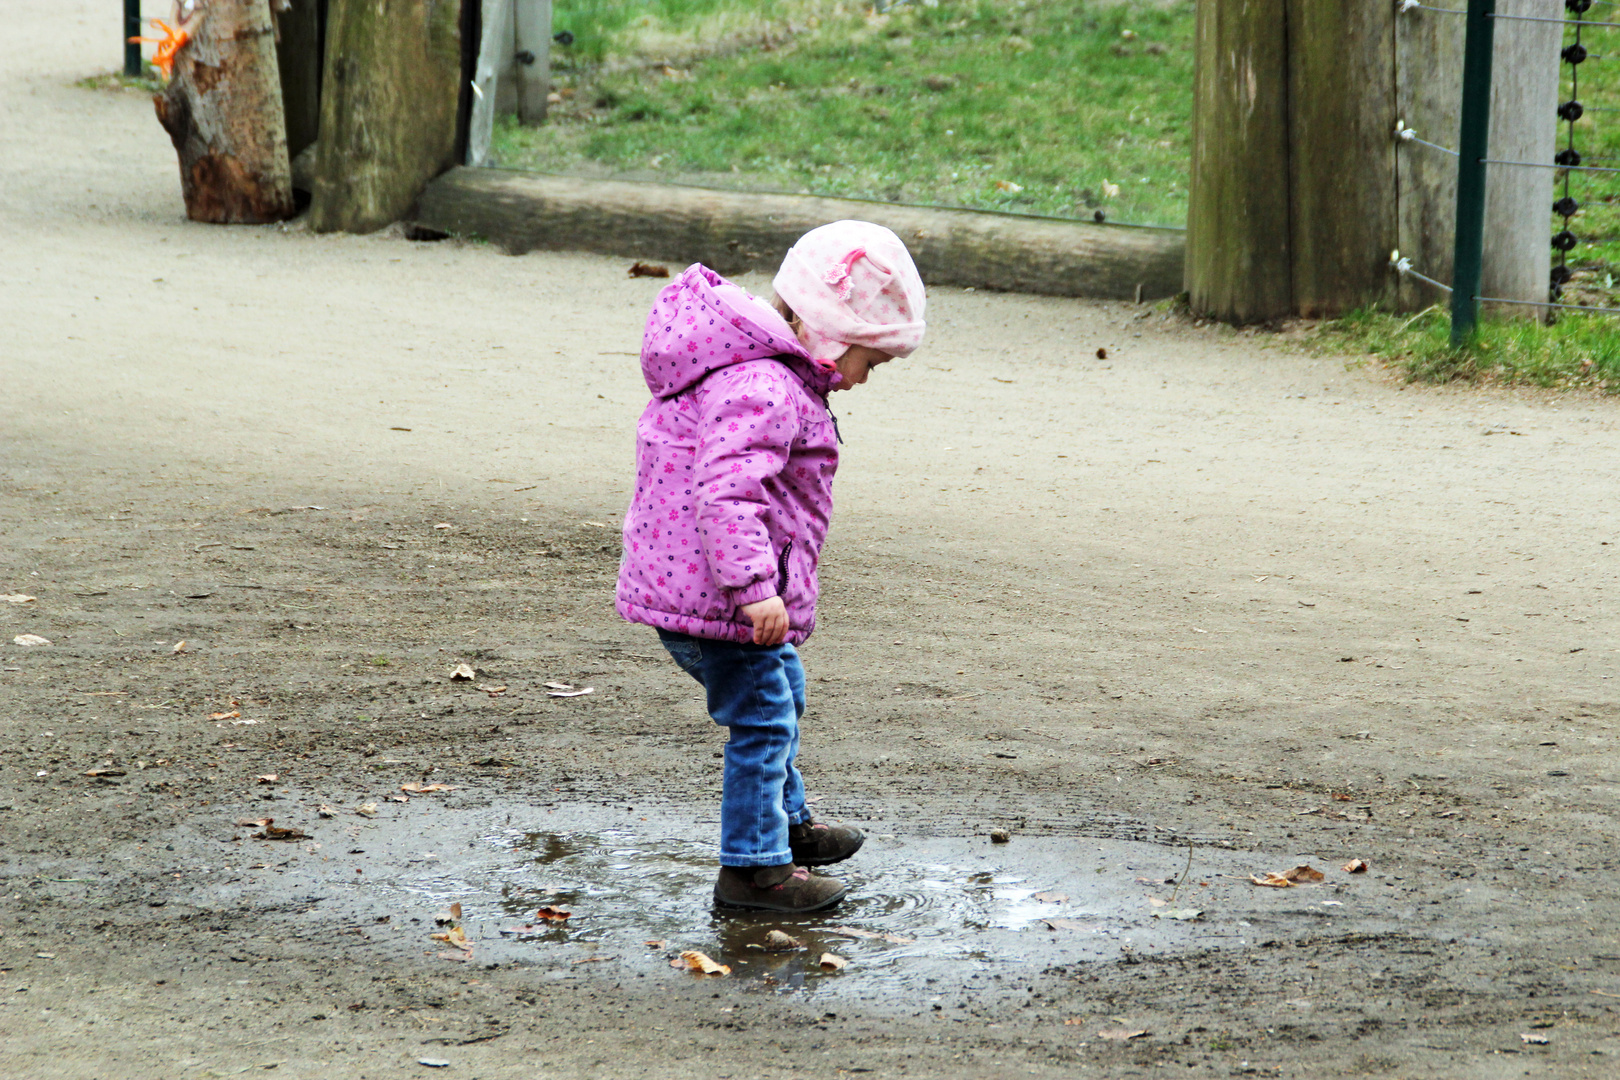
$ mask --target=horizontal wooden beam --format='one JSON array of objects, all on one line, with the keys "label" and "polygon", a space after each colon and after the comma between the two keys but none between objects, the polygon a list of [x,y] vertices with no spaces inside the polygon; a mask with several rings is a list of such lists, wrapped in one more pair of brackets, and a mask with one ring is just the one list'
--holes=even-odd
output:
[{"label": "horizontal wooden beam", "polygon": [[1068,221],[963,210],[923,208],[810,196],[733,192],[650,183],[578,179],[461,166],[432,181],[419,201],[413,220],[426,228],[485,239],[516,255],[532,250],[579,250],[682,264],[699,261],[722,273],[775,269],[792,243],[807,230],[830,221],[853,217],[889,226],[905,241],[927,283],[1087,298],[1158,299],[1181,292],[1185,237],[1180,230]]}]

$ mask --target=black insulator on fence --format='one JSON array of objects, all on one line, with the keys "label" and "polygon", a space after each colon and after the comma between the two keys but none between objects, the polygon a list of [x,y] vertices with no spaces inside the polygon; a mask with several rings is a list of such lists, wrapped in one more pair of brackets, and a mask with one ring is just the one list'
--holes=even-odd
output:
[{"label": "black insulator on fence", "polygon": [[1577,100],[1571,100],[1559,105],[1557,112],[1560,119],[1571,122],[1579,120],[1584,113],[1584,106]]},{"label": "black insulator on fence", "polygon": [[1582,158],[1578,151],[1571,148],[1567,148],[1555,154],[1555,164],[1559,166],[1570,167],[1580,166]]},{"label": "black insulator on fence", "polygon": [[1558,290],[1573,277],[1573,272],[1566,265],[1558,265],[1551,268],[1550,279],[1553,289]]},{"label": "black insulator on fence", "polygon": [[1573,216],[1579,208],[1579,203],[1571,197],[1566,195],[1555,202],[1552,207],[1554,214],[1566,218]]},{"label": "black insulator on fence", "polygon": [[1562,51],[1561,56],[1564,61],[1572,65],[1578,65],[1588,59],[1588,53],[1585,47],[1577,42],[1566,47]]},{"label": "black insulator on fence", "polygon": [[1573,249],[1577,243],[1577,238],[1573,233],[1566,229],[1553,236],[1551,243],[1554,249],[1563,252],[1567,252]]},{"label": "black insulator on fence", "polygon": [[1570,11],[1578,15],[1586,13],[1591,7],[1592,0],[1565,0],[1565,7]]}]

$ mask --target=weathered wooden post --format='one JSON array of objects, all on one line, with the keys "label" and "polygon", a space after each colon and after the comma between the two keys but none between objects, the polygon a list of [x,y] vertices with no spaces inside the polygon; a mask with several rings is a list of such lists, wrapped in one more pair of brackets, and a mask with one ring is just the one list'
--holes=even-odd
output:
[{"label": "weathered wooden post", "polygon": [[550,90],[550,55],[552,12],[552,0],[515,0],[514,19],[514,79],[517,90],[517,115],[523,124],[539,124],[545,120]]},{"label": "weathered wooden post", "polygon": [[387,225],[406,214],[427,182],[454,163],[457,112],[461,78],[460,6],[457,0],[329,0],[321,100],[320,133],[310,220],[315,231],[369,232]]},{"label": "weathered wooden post", "polygon": [[[1186,284],[1194,310],[1230,322],[1251,322],[1293,314],[1328,316],[1372,303],[1412,309],[1444,299],[1432,286],[1390,274],[1390,253],[1398,248],[1420,272],[1446,283],[1452,276],[1464,17],[1393,0],[1330,4],[1316,0],[1199,0]],[[1548,161],[1556,132],[1557,24],[1503,20],[1496,30],[1498,64],[1513,70],[1492,85],[1492,157]],[[1543,301],[1547,293],[1550,175],[1524,176],[1537,171],[1493,166],[1489,178],[1483,293],[1512,300]],[[1500,12],[1557,19],[1560,0],[1499,0]]]},{"label": "weathered wooden post", "polygon": [[174,29],[171,76],[165,88],[153,98],[159,121],[169,134],[179,157],[183,197],[189,219],[215,223],[263,223],[291,218],[295,211],[269,0],[177,0],[173,14]]},{"label": "weathered wooden post", "polygon": [[294,158],[317,139],[320,114],[320,82],[323,63],[322,42],[325,4],[320,0],[281,0],[287,5],[276,13],[277,58],[283,97],[289,155]]}]

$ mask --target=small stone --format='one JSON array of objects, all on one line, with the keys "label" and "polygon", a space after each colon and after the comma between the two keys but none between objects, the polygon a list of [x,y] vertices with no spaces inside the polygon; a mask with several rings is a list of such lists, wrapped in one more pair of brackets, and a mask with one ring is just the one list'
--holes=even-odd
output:
[{"label": "small stone", "polygon": [[991,842],[997,844],[1004,844],[1010,842],[1011,838],[1011,834],[1009,830],[1003,829],[996,829],[991,831],[990,836]]}]

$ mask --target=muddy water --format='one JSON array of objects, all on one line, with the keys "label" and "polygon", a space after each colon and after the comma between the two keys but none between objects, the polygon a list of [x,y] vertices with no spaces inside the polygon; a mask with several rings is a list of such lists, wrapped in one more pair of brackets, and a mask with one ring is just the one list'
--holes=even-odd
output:
[{"label": "muddy water", "polygon": [[[698,950],[731,968],[731,985],[861,999],[915,1010],[970,990],[976,998],[1014,992],[1023,976],[1055,964],[1254,943],[1259,937],[1335,923],[1334,932],[1373,929],[1357,910],[1377,883],[1333,872],[1324,886],[1283,891],[1254,888],[1246,873],[1308,861],[1332,870],[1318,857],[1198,849],[1185,882],[1186,849],[1085,837],[1015,837],[998,845],[985,836],[915,837],[879,822],[856,858],[830,869],[850,885],[850,897],[829,912],[808,916],[739,912],[713,906],[715,824],[582,807],[482,806],[459,809],[416,799],[392,818],[325,823],[288,861],[240,884],[240,899],[275,906],[276,892],[314,902],[307,917],[361,928],[383,953],[431,964],[458,962],[458,952],[432,940],[433,914],[459,902],[472,966],[516,964],[539,968],[541,978],[691,979],[669,965],[684,950]],[[770,930],[780,930],[803,942],[803,950],[774,954],[761,948]],[[541,905],[572,912],[562,923],[535,918]],[[819,960],[828,951],[849,961],[842,970],[824,971]],[[1164,917],[1188,908],[1204,912],[1194,921]]]}]

